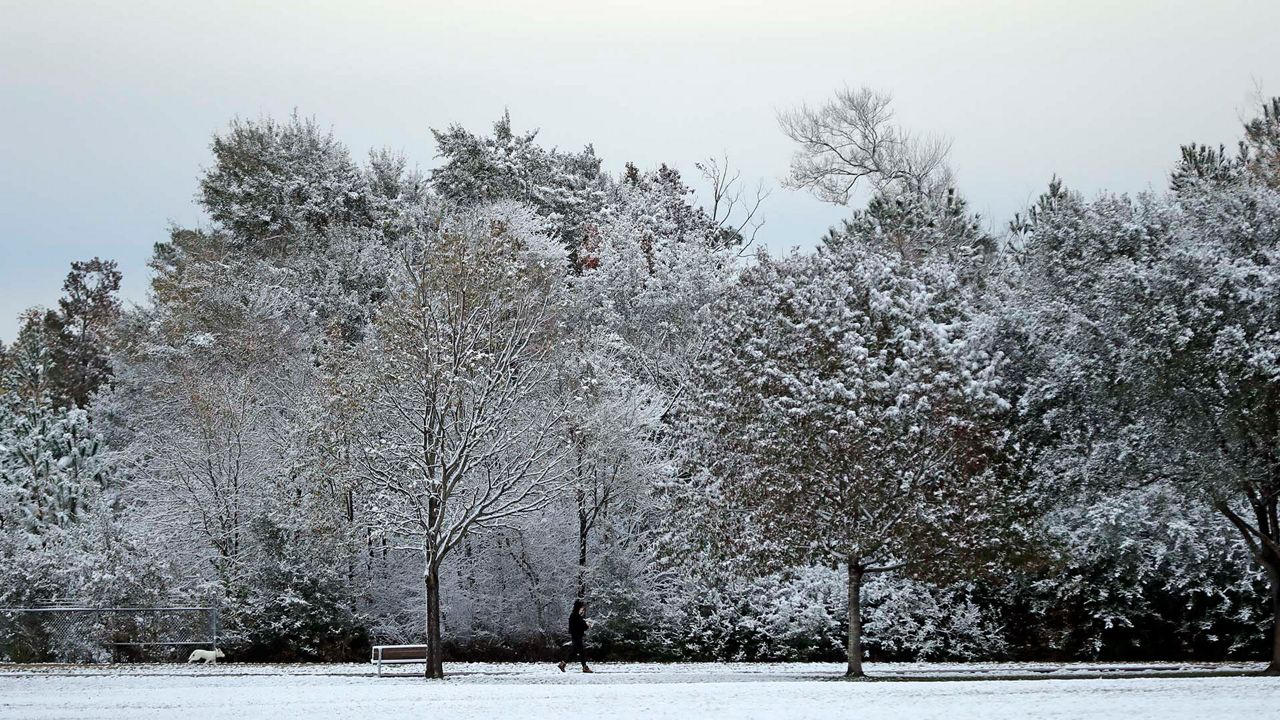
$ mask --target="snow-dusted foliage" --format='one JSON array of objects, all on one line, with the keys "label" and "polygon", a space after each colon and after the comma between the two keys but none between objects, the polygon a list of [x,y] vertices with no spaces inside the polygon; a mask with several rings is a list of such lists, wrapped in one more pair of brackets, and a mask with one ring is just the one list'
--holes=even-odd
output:
[{"label": "snow-dusted foliage", "polygon": [[[48,314],[32,312],[0,369],[0,533],[4,534],[10,551],[40,551],[58,543],[62,536],[90,520],[110,503],[109,466],[101,440],[91,426],[86,410],[56,404],[52,394],[63,371],[55,345],[63,336],[49,327]],[[39,595],[30,584],[16,581],[17,574],[5,586],[9,593]],[[27,571],[16,558],[7,568],[19,573]]]},{"label": "snow-dusted foliage", "polygon": [[[781,117],[799,147],[787,183],[839,204],[870,196],[810,252],[742,258],[759,226],[763,188],[747,200],[726,160],[697,165],[711,191],[703,206],[675,167],[606,169],[589,144],[579,153],[544,147],[503,116],[486,136],[455,126],[436,134],[439,166],[422,175],[401,155],[377,149],[361,162],[310,118],[238,120],[216,135],[197,197],[213,224],[176,229],[155,249],[148,301],[122,311],[116,265],[98,258],[73,265],[57,308],[29,310],[15,339],[0,349],[0,607],[71,597],[97,604],[219,603],[227,646],[242,660],[361,660],[371,642],[428,642],[428,676],[442,675],[442,658],[547,658],[563,640],[565,612],[576,596],[590,603],[592,652],[625,659],[845,660],[855,676],[863,660],[1219,657],[1257,653],[1280,589],[1276,432],[1280,424],[1280,182],[1280,100],[1247,124],[1239,153],[1188,145],[1164,195],[1079,197],[1058,182],[1001,237],[970,212],[947,165],[947,142],[908,133],[893,118],[887,94],[859,90]],[[90,632],[83,643],[36,637],[0,646],[9,659],[104,659]]]},{"label": "snow-dusted foliage", "polygon": [[[848,614],[847,575],[843,570],[820,566],[800,566],[759,576],[734,575],[701,579],[698,598],[681,609],[680,633],[662,639],[670,644],[667,651],[698,659],[823,661],[845,660]],[[861,588],[865,655],[870,660],[919,659],[970,659],[999,656],[1009,650],[999,615],[964,584],[938,586],[898,574],[872,574]]]},{"label": "snow-dusted foliage", "polygon": [[[350,472],[350,431],[338,421],[342,408],[331,399],[329,366],[350,344],[362,338],[386,293],[393,243],[415,214],[423,196],[421,182],[395,155],[375,153],[366,172],[355,167],[340,144],[317,132],[314,123],[294,119],[284,127],[269,121],[233,124],[215,156],[219,163],[205,174],[204,200],[221,224],[212,230],[173,229],[170,240],[155,249],[151,303],[128,313],[119,326],[114,387],[95,404],[119,461],[128,471],[128,491],[138,520],[154,530],[166,555],[184,565],[184,583],[200,596],[223,603],[226,629],[242,657],[345,658],[363,646],[370,623],[367,584],[386,569],[367,541],[368,526],[359,515],[359,491]],[[239,204],[217,194],[234,185],[250,198]],[[270,233],[254,219],[273,218]]]},{"label": "snow-dusted foliage", "polygon": [[83,409],[50,408],[28,404],[3,411],[7,417],[0,425],[0,480],[5,496],[0,522],[0,527],[26,533],[36,539],[55,529],[73,525],[94,509],[94,504],[106,489],[107,473],[102,445],[89,426],[87,414]]},{"label": "snow-dusted foliage", "polygon": [[296,113],[282,123],[269,118],[233,121],[225,132],[214,136],[211,147],[216,164],[200,180],[199,200],[211,218],[225,228],[236,243],[251,253],[269,254],[286,251],[308,233],[366,218],[370,213],[371,193],[358,166],[352,161],[346,148],[329,133],[321,130],[313,119],[299,117]]},{"label": "snow-dusted foliage", "polygon": [[982,345],[970,328],[964,289],[950,267],[936,261],[912,262],[899,254],[848,242],[810,255],[760,260],[728,301],[732,308],[714,333],[685,413],[697,456],[693,472],[706,474],[709,491],[721,497],[731,530],[730,552],[756,553],[786,562],[840,563],[847,567],[850,610],[849,673],[861,674],[858,594],[864,574],[941,562],[950,565],[994,539],[1006,491],[990,468],[1001,439],[993,418],[1008,407],[1000,395],[999,358]]},{"label": "snow-dusted foliage", "polygon": [[[1276,313],[1280,276],[1274,271],[1280,239],[1280,193],[1254,178],[1248,153],[1231,173],[1208,169],[1187,151],[1170,196],[1103,197],[1089,203],[1055,184],[1020,227],[1015,316],[1025,388],[1020,401],[1021,433],[1053,518],[1069,524],[1049,527],[1071,555],[1069,566],[1126,577],[1085,578],[1088,590],[1071,581],[1056,589],[1067,596],[1098,595],[1098,585],[1110,588],[1111,599],[1077,603],[1079,640],[1099,652],[1108,632],[1146,614],[1161,615],[1191,648],[1221,641],[1214,636],[1257,621],[1257,609],[1248,592],[1257,579],[1243,561],[1247,552],[1280,588],[1276,503],[1280,497],[1273,446],[1277,412]],[[1150,607],[1150,599],[1175,597],[1174,610]],[[1272,669],[1280,670],[1280,625],[1276,628]],[[1222,534],[1231,527],[1239,532],[1232,541]]]},{"label": "snow-dusted foliage", "polygon": [[[76,355],[48,344],[68,341],[67,333],[47,333],[49,314],[34,313],[0,365],[0,607],[24,606],[57,598],[89,597],[104,603],[143,602],[164,592],[172,573],[147,547],[142,533],[132,524],[121,492],[120,473],[86,409],[56,403],[49,391],[57,392],[66,378],[87,377],[71,368],[59,367],[59,360],[76,359]],[[0,658],[17,661],[103,660],[105,648],[93,636],[50,638],[37,626],[4,626],[19,632],[0,637]]]},{"label": "snow-dusted foliage", "polygon": [[1163,482],[1126,489],[1113,488],[1107,493],[1065,494],[1043,518],[1046,565],[1031,569],[1011,595],[1022,599],[1031,613],[1055,619],[1029,631],[1038,645],[1061,655],[1092,658],[1126,656],[1155,657],[1186,654],[1233,654],[1255,644],[1266,617],[1258,598],[1262,577],[1251,569],[1246,549],[1210,507],[1190,500]]},{"label": "snow-dusted foliage", "polygon": [[254,273],[254,262],[236,262],[222,236],[183,232],[158,256],[153,304],[127,317],[128,338],[113,391],[103,404],[103,411],[121,422],[114,438],[131,470],[131,493],[145,502],[163,537],[170,538],[176,552],[189,547],[191,565],[209,564],[221,576],[239,579],[246,559],[254,556],[248,529],[254,516],[289,476],[293,398],[306,391],[313,369],[306,356],[306,316],[297,299],[267,273]]},{"label": "snow-dusted foliage", "polygon": [[519,134],[513,131],[509,113],[504,112],[504,116],[494,123],[492,136],[478,136],[456,124],[444,131],[433,131],[442,163],[431,175],[430,185],[444,201],[466,205],[512,200],[530,204],[546,220],[549,234],[573,252],[582,240],[592,217],[598,212],[604,198],[605,178],[600,168],[601,162],[590,145],[577,153],[545,149],[535,142],[537,131]]}]

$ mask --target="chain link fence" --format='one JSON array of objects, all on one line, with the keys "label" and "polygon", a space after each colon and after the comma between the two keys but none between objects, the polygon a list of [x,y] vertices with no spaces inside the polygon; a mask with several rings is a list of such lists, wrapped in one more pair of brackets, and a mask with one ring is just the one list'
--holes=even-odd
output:
[{"label": "chain link fence", "polygon": [[0,661],[17,663],[158,662],[185,660],[190,651],[197,648],[217,649],[219,626],[218,610],[214,607],[94,607],[68,601],[28,607],[0,608]]}]

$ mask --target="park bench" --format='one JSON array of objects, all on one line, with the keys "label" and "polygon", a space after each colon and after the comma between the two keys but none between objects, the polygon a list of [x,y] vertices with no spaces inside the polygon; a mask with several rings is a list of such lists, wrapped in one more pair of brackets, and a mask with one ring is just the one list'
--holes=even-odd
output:
[{"label": "park bench", "polygon": [[387,664],[403,664],[426,663],[427,645],[387,645],[372,647],[371,663],[376,663],[378,670],[378,675],[382,676],[382,665]]}]

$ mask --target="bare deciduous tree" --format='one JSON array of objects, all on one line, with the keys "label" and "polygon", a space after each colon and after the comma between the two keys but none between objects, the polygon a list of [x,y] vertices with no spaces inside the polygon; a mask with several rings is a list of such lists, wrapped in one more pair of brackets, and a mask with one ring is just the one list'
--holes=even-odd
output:
[{"label": "bare deciduous tree", "polygon": [[712,157],[695,165],[711,188],[711,218],[719,229],[741,239],[740,253],[753,244],[756,236],[765,221],[760,215],[760,207],[771,192],[759,181],[749,194],[741,181],[741,169],[733,169],[726,154],[718,158]]},{"label": "bare deciduous tree", "polygon": [[846,88],[837,92],[834,99],[819,107],[802,106],[779,114],[779,123],[785,134],[801,146],[793,156],[789,174],[783,181],[786,188],[811,190],[822,201],[846,206],[860,183],[867,184],[875,191],[911,192],[932,195],[944,191],[952,182],[948,163],[951,141],[936,135],[917,135],[895,124],[891,94],[866,88],[855,90]]}]

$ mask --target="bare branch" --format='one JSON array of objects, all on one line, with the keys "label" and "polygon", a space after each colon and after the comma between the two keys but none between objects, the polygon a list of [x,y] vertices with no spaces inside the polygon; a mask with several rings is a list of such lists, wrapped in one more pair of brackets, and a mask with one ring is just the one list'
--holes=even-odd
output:
[{"label": "bare branch", "polygon": [[953,182],[948,163],[951,141],[943,137],[931,135],[917,136],[895,124],[891,94],[866,88],[855,90],[846,88],[837,92],[833,100],[820,107],[803,106],[779,114],[778,121],[783,132],[800,146],[793,156],[789,174],[783,181],[784,187],[808,190],[824,202],[848,206],[854,192],[863,184],[876,192],[907,192],[933,195],[946,190]]}]

